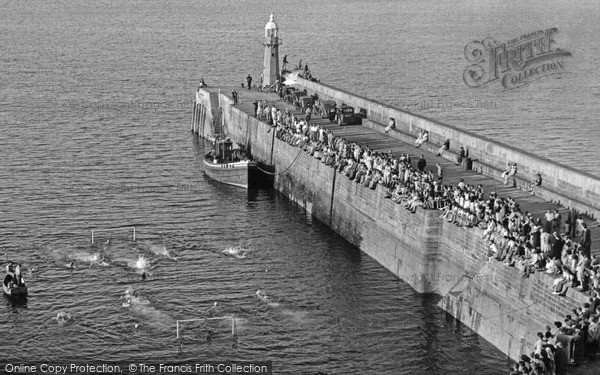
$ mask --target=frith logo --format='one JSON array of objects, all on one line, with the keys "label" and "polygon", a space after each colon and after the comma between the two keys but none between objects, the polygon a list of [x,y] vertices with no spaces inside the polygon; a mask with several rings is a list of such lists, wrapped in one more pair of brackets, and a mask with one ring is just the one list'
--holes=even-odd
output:
[{"label": "frith logo", "polygon": [[466,45],[464,53],[466,59],[473,64],[466,68],[463,74],[463,80],[469,87],[478,87],[498,80],[504,88],[511,89],[523,86],[536,79],[559,73],[565,70],[564,57],[571,56],[571,53],[558,47],[553,37],[558,31],[557,27],[536,31],[510,40],[502,44],[491,38],[487,38],[481,41],[473,41]]}]

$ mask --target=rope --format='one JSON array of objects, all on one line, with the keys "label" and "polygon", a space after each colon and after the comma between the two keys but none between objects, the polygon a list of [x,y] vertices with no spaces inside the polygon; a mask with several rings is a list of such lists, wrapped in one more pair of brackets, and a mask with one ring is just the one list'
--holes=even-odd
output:
[{"label": "rope", "polygon": [[257,168],[264,173],[270,175],[278,175],[283,173],[290,169],[292,165],[293,165],[300,155],[303,150],[304,149],[300,148],[298,153],[294,159],[289,166],[280,172],[278,172],[276,173],[267,171],[261,168],[257,165]]}]

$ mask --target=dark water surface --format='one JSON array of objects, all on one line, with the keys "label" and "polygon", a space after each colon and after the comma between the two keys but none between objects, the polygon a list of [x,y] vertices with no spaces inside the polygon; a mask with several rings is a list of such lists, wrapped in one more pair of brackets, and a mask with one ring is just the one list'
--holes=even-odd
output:
[{"label": "dark water surface", "polygon": [[[509,36],[548,25],[570,30],[572,50],[579,48],[581,72],[589,72],[585,53],[597,56],[598,47],[576,37],[581,29],[591,36],[598,24],[585,23],[593,13],[570,9],[555,17],[550,9],[535,25],[524,24],[524,13],[515,11],[511,27],[499,27],[500,21],[473,2],[441,2],[439,9],[417,1],[309,2],[301,7],[295,2],[183,1],[0,1],[0,215],[0,245],[12,260],[21,261],[31,291],[26,307],[3,303],[0,315],[0,362],[34,364],[43,361],[124,361],[273,360],[275,373],[309,374],[321,371],[331,374],[504,374],[506,358],[489,344],[456,324],[435,306],[435,298],[417,294],[368,257],[274,192],[263,190],[248,193],[208,181],[202,171],[203,144],[195,144],[188,131],[191,118],[191,98],[201,75],[210,83],[234,84],[250,73],[258,77],[262,59],[261,32],[271,10],[275,10],[289,59],[303,58],[327,82],[390,103],[405,98],[465,96],[469,100],[483,95],[504,104],[496,111],[437,112],[424,114],[447,121],[462,119],[466,128],[511,141],[533,138],[527,145],[542,144],[539,154],[576,162],[562,154],[577,155],[577,166],[597,175],[597,158],[590,146],[598,140],[598,72],[582,77],[577,72],[516,92],[473,91],[462,84],[462,47],[485,32]],[[183,324],[181,341],[176,340],[176,320],[234,315],[238,334],[237,348],[226,322],[200,328],[197,323]],[[96,232],[98,245],[90,246],[91,230],[116,227],[111,245],[103,245],[108,233]],[[123,296],[127,288],[135,288],[138,302],[126,307]],[[135,227],[138,241],[131,243],[127,227]],[[54,319],[61,311],[73,318],[63,323]],[[269,297],[265,302],[254,298],[259,289]],[[464,21],[449,22],[448,12]],[[566,118],[556,123],[559,112]]]}]

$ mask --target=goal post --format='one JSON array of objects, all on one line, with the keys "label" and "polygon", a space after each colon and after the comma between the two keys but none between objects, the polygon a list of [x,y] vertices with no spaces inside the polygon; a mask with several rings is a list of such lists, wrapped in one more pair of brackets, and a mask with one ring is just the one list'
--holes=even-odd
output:
[{"label": "goal post", "polygon": [[113,228],[99,229],[95,229],[91,231],[91,243],[94,244],[99,241],[103,241],[105,239],[109,239],[118,238],[126,240],[136,242],[136,231],[135,227],[122,227],[120,228]]}]

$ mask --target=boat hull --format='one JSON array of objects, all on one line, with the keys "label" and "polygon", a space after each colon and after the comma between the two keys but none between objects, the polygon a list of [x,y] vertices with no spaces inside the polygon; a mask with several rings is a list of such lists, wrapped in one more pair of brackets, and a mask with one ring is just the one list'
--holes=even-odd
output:
[{"label": "boat hull", "polygon": [[3,291],[5,295],[6,296],[12,298],[20,298],[27,297],[28,293],[28,290],[26,286],[9,288],[7,286],[3,285]]},{"label": "boat hull", "polygon": [[205,173],[211,178],[222,183],[243,188],[248,189],[249,185],[251,171],[253,171],[257,168],[255,163],[251,161],[244,161],[228,163],[216,163],[212,160],[207,159],[203,159],[205,167]]}]

